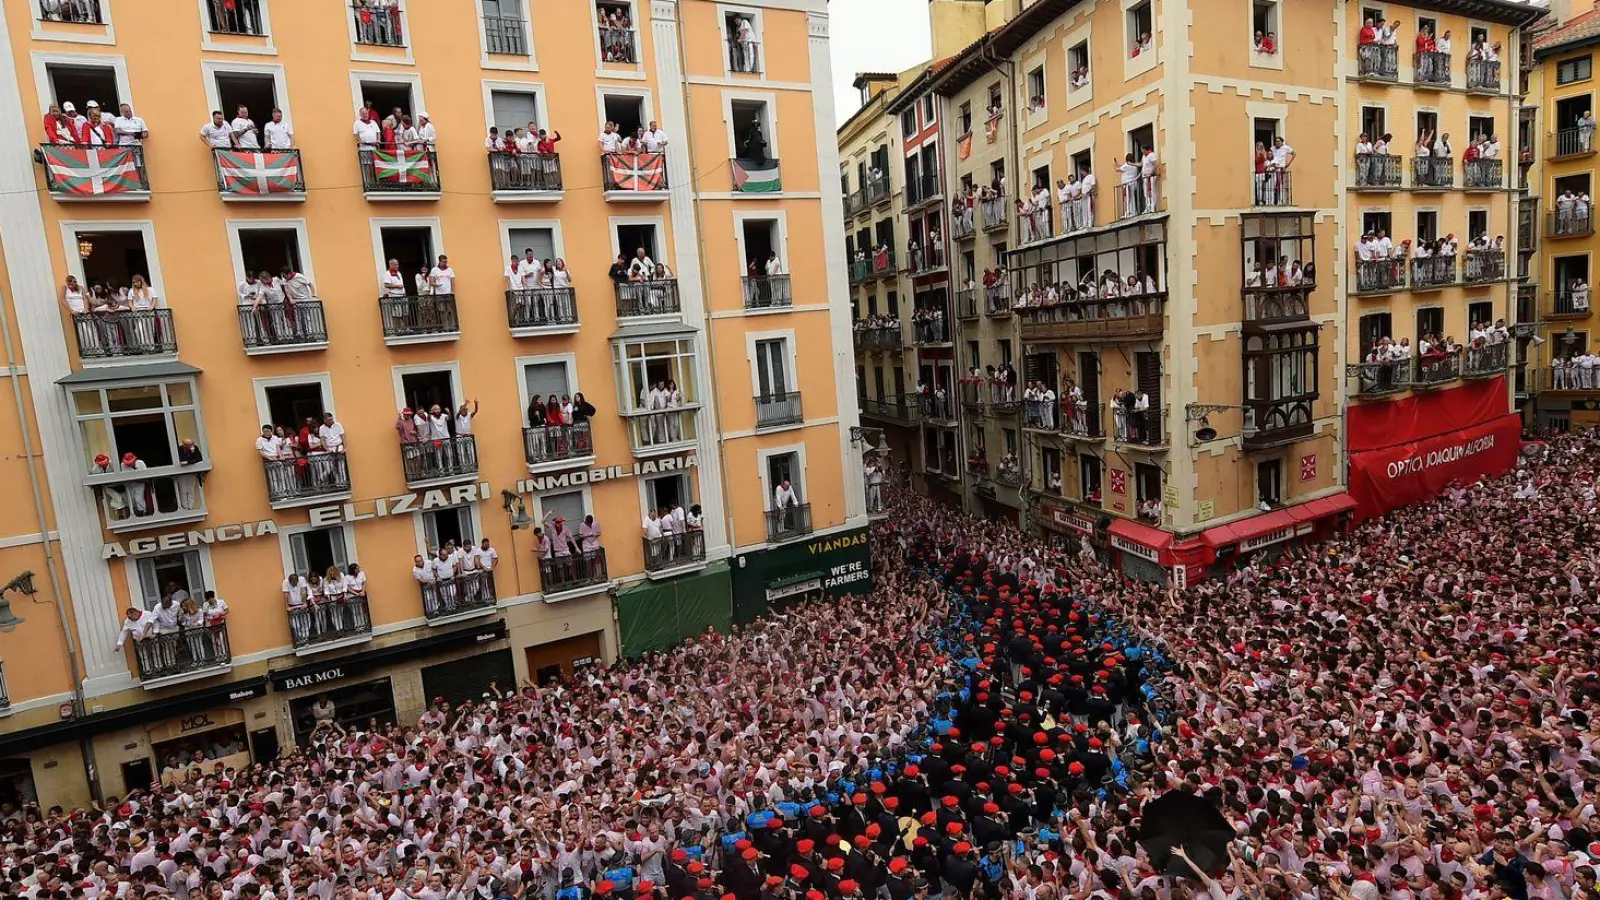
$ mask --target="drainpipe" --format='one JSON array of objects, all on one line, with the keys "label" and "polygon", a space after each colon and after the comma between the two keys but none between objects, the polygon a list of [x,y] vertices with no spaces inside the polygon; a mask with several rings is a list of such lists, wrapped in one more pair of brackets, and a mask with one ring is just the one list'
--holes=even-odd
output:
[{"label": "drainpipe", "polygon": [[[42,485],[32,434],[27,417],[20,381],[23,373],[16,360],[9,314],[4,299],[0,297],[0,340],[4,343],[7,373],[11,384],[19,432],[22,437],[34,508],[59,625],[66,651],[70,682],[72,686],[74,717],[80,717],[86,714],[86,704],[73,631],[66,612],[66,596],[53,543],[49,535],[49,523],[44,511]],[[98,802],[102,800],[91,740],[82,738],[80,744],[85,775],[92,799]]]},{"label": "drainpipe", "polygon": [[[1019,468],[1023,473],[1023,486],[1018,489],[1021,518],[1019,524],[1025,533],[1032,523],[1032,506],[1037,497],[1033,489],[1032,461],[1035,453],[1030,450]],[[1021,156],[1020,133],[1018,109],[1012,108],[1009,115],[1010,151],[1006,173],[1015,193],[1020,184]],[[989,62],[998,73],[1004,65],[1005,96],[1013,101],[1017,98],[1014,90],[1016,62],[1008,57],[999,57],[994,54],[991,40],[984,40],[980,57]],[[1018,359],[1025,361],[1025,349],[1020,337],[1020,329],[1013,324],[1013,335]],[[1001,198],[1009,206],[1008,213],[1016,208],[1011,198]],[[1009,268],[1006,268],[1005,283],[1010,284]],[[1034,445],[1033,450],[1037,450],[1037,441],[1029,441]],[[1008,229],[1008,244],[1012,235]],[[1012,322],[1018,321],[1013,315]]]}]

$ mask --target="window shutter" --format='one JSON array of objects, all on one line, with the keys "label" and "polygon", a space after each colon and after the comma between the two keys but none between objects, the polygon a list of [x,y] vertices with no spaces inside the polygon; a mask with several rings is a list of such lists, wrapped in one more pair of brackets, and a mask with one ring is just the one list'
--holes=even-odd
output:
[{"label": "window shutter", "polygon": [[423,515],[424,536],[427,550],[432,551],[436,550],[440,545],[437,517],[449,511],[442,511]]},{"label": "window shutter", "polygon": [[137,562],[142,598],[142,606],[147,609],[153,607],[159,599],[160,593],[160,588],[154,566],[154,560],[150,558],[141,558]]},{"label": "window shutter", "polygon": [[476,543],[476,537],[474,533],[470,507],[464,506],[456,508],[455,512],[458,518],[458,529],[462,539],[462,546]]},{"label": "window shutter", "polygon": [[345,528],[336,526],[327,530],[333,564],[342,572],[347,570],[350,562]]},{"label": "window shutter", "polygon": [[289,542],[291,553],[291,564],[294,571],[304,576],[309,575],[309,559],[304,534],[297,533],[289,535]]},{"label": "window shutter", "polygon": [[183,554],[183,558],[187,583],[186,588],[190,594],[198,599],[203,599],[204,592],[207,588],[199,552],[190,551]]}]

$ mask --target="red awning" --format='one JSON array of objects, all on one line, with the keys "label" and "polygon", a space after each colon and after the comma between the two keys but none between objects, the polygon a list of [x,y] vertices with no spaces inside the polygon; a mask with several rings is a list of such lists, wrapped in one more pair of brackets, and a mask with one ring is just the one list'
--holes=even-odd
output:
[{"label": "red awning", "polygon": [[1109,528],[1112,546],[1162,565],[1170,564],[1171,560],[1169,549],[1175,538],[1170,532],[1144,525],[1128,519],[1114,518]]},{"label": "red awning", "polygon": [[1201,539],[1215,549],[1253,540],[1282,531],[1289,531],[1288,537],[1299,536],[1294,533],[1299,525],[1326,518],[1355,509],[1356,501],[1347,493],[1335,494],[1254,516],[1202,532]]}]

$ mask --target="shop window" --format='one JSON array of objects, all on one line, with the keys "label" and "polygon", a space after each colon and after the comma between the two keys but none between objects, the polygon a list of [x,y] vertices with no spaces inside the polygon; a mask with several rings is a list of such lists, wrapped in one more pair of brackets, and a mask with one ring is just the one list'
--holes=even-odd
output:
[{"label": "shop window", "polygon": [[151,747],[158,769],[161,783],[168,785],[191,783],[199,773],[210,773],[220,764],[226,767],[244,769],[250,764],[249,747],[242,711],[234,709],[222,709],[199,714],[188,719],[185,724],[199,726],[206,722],[222,722],[204,731],[174,737],[163,741],[153,741]]},{"label": "shop window", "polygon": [[391,680],[382,678],[374,681],[328,689],[290,702],[290,715],[297,746],[308,746],[313,734],[322,723],[335,724],[347,731],[376,731],[385,729],[397,723]]}]

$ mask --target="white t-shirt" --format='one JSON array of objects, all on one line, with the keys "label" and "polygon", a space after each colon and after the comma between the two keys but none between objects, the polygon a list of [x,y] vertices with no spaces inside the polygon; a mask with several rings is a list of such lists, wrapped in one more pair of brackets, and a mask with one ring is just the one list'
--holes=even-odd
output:
[{"label": "white t-shirt", "polygon": [[260,145],[253,120],[243,117],[237,117],[230,122],[230,127],[237,139],[237,146],[246,149],[259,149]]},{"label": "white t-shirt", "polygon": [[112,121],[118,144],[122,146],[134,146],[142,143],[139,135],[147,131],[146,123],[142,118],[135,115],[128,117],[118,116]]},{"label": "white t-shirt", "polygon": [[645,131],[643,139],[644,150],[651,152],[658,152],[665,149],[668,143],[668,138],[665,132],[659,129]]},{"label": "white t-shirt", "polygon": [[405,297],[405,280],[402,274],[385,269],[380,275],[380,283],[384,296],[394,298]]},{"label": "white t-shirt", "polygon": [[613,153],[620,150],[622,142],[622,136],[615,132],[602,132],[598,139],[603,153]]},{"label": "white t-shirt", "polygon": [[271,460],[276,459],[281,445],[279,439],[275,437],[258,437],[255,442],[255,447],[262,459]]},{"label": "white t-shirt", "polygon": [[436,294],[453,294],[453,285],[455,274],[452,267],[441,268],[436,265],[429,271],[429,283]]},{"label": "white t-shirt", "polygon": [[309,586],[306,581],[301,580],[292,585],[287,578],[282,582],[281,589],[286,598],[287,605],[292,608],[302,607],[306,605],[309,594]]},{"label": "white t-shirt", "polygon": [[325,424],[318,427],[318,434],[324,449],[330,452],[342,452],[345,446],[344,441],[345,430],[341,423],[336,422],[331,425]]},{"label": "white t-shirt", "polygon": [[233,130],[226,124],[220,126],[208,121],[200,130],[200,135],[212,148],[229,148],[233,146]]},{"label": "white t-shirt", "polygon": [[378,141],[381,134],[381,128],[377,122],[371,121],[364,121],[357,119],[353,125],[353,133],[357,138],[359,143],[365,145],[375,145]]},{"label": "white t-shirt", "polygon": [[455,416],[456,434],[463,435],[471,434],[471,428],[472,418],[471,414],[463,413]]},{"label": "white t-shirt", "polygon": [[293,135],[292,130],[288,122],[282,122],[268,121],[263,127],[266,140],[266,148],[276,150],[289,149],[293,147]]},{"label": "white t-shirt", "polygon": [[478,550],[480,565],[486,571],[492,571],[498,559],[498,554],[496,548],[490,547],[491,548]]}]

